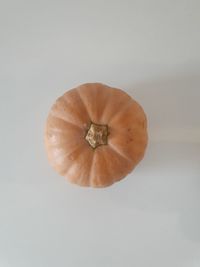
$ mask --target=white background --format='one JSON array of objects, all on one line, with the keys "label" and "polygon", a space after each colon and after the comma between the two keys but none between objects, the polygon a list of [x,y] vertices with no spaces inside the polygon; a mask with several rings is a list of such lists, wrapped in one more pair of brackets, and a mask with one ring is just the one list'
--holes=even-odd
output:
[{"label": "white background", "polygon": [[[0,149],[0,267],[136,267],[200,267],[200,0],[87,0],[83,1],[39,0],[0,0]],[[149,123],[149,145],[145,158],[132,174],[119,183],[105,189],[80,188],[67,182],[52,170],[47,161],[43,143],[43,133],[46,117],[51,106],[56,98],[72,87],[82,83],[95,81],[122,88],[142,104],[147,114]]]}]

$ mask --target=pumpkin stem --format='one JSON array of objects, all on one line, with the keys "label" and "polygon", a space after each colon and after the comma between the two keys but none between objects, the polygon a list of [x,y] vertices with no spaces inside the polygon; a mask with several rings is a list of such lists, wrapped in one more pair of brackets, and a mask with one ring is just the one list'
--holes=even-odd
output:
[{"label": "pumpkin stem", "polygon": [[106,125],[102,125],[96,124],[92,122],[91,122],[90,126],[86,134],[85,138],[91,147],[95,149],[96,148],[101,145],[106,145],[107,143],[107,138],[109,133],[108,132],[108,126]]}]

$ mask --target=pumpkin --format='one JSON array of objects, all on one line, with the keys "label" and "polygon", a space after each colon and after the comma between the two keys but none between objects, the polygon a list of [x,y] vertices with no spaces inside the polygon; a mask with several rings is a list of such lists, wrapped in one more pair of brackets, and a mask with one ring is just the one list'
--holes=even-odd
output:
[{"label": "pumpkin", "polygon": [[47,120],[45,132],[45,142],[48,158],[51,164],[59,174],[68,178],[68,180],[81,186],[102,187],[106,187],[120,180],[133,170],[143,157],[147,143],[147,122],[145,114],[141,106],[126,93],[120,89],[113,88],[99,83],[86,83],[68,91],[55,102],[51,109]]}]

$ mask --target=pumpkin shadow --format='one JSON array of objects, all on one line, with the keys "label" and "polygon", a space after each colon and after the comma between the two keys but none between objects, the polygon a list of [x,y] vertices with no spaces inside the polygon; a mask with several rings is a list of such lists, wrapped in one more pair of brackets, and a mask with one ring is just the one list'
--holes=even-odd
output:
[{"label": "pumpkin shadow", "polygon": [[187,239],[200,242],[200,143],[200,108],[199,104],[200,96],[200,75],[190,74],[185,74],[174,77],[169,77],[141,84],[131,85],[127,91],[135,99],[142,105],[148,117],[149,127],[149,145],[144,159],[138,166],[132,174],[124,181],[123,185],[126,192],[126,198],[124,201],[133,208],[150,211],[172,213],[178,216],[180,224],[180,228]]}]

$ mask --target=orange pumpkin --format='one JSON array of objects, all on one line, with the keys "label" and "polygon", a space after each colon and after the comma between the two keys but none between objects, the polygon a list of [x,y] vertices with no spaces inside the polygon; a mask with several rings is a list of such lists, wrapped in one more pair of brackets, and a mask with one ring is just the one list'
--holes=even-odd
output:
[{"label": "orange pumpkin", "polygon": [[81,186],[104,187],[108,186],[120,180],[130,173],[143,157],[147,143],[147,122],[145,114],[141,106],[126,93],[122,90],[113,88],[99,83],[86,83],[68,91],[56,101],[51,110],[47,120],[45,134],[45,141],[48,157],[51,164],[60,175],[66,176],[68,180]]}]

